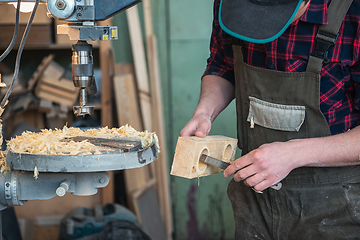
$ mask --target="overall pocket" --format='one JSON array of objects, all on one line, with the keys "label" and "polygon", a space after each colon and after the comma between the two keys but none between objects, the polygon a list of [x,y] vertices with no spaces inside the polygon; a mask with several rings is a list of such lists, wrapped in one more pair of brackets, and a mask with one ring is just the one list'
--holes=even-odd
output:
[{"label": "overall pocket", "polygon": [[287,131],[294,131],[298,132],[303,124],[305,119],[305,106],[291,105],[286,105],[273,103],[261,100],[254,97],[249,96],[250,103],[249,112],[247,119],[253,129],[253,123],[263,127],[276,130]]}]

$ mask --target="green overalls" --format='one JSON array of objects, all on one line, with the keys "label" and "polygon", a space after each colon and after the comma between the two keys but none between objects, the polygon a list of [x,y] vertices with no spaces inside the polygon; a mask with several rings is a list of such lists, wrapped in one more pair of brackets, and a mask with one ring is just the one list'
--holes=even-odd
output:
[{"label": "green overalls", "polygon": [[[261,194],[255,192],[241,182],[230,181],[228,188],[228,194],[233,206],[236,228],[236,240],[255,239],[276,239],[291,240],[302,239],[306,240],[351,239],[360,239],[360,167],[355,165],[350,167],[329,167],[325,168],[305,167],[293,170],[282,182],[283,186],[279,191],[269,188]],[[233,44],[235,72],[235,91],[237,110],[239,147],[245,154],[257,148],[263,144],[278,141],[284,142],[293,139],[320,137],[331,135],[328,124],[320,109],[320,71],[322,67],[323,59],[316,53],[309,60],[307,71],[295,73],[277,71],[254,67],[246,64],[243,60],[242,46]],[[331,33],[335,31],[336,36],[346,12],[352,1],[342,0],[333,0],[334,4],[329,7],[329,26],[321,27],[317,38],[328,40],[328,35],[322,35],[321,29]],[[347,2],[343,15],[339,17],[344,2]],[[317,43],[316,49],[320,49],[324,46]],[[336,37],[330,37],[330,41],[336,42]]]}]

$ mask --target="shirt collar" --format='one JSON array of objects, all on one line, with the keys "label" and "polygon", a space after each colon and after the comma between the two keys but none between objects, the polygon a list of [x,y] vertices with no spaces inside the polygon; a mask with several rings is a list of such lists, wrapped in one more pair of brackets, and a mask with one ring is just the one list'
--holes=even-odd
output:
[{"label": "shirt collar", "polygon": [[317,24],[326,24],[328,23],[327,14],[328,2],[331,0],[310,0],[310,3],[308,8],[302,16],[292,24],[297,24],[298,20],[305,22]]}]

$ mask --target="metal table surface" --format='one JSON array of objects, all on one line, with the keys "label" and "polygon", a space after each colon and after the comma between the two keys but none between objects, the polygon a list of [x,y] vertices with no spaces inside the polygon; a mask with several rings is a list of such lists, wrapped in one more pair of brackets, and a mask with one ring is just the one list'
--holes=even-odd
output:
[{"label": "metal table surface", "polygon": [[88,155],[46,155],[21,153],[15,153],[9,150],[7,151],[6,162],[10,169],[26,171],[34,171],[36,165],[38,172],[94,172],[118,170],[137,168],[144,166],[154,161],[157,158],[158,152],[154,141],[149,147],[135,151],[126,152],[114,151],[107,153]]}]

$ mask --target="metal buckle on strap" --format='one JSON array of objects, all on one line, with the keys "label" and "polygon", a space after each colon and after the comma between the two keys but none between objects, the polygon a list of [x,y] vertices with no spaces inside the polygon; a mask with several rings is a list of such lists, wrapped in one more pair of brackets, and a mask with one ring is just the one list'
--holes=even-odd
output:
[{"label": "metal buckle on strap", "polygon": [[319,30],[316,35],[315,39],[316,43],[315,51],[309,55],[323,59],[323,63],[325,64],[329,63],[328,55],[328,51],[330,47],[334,46],[337,40],[339,34],[335,35],[323,32]]}]

